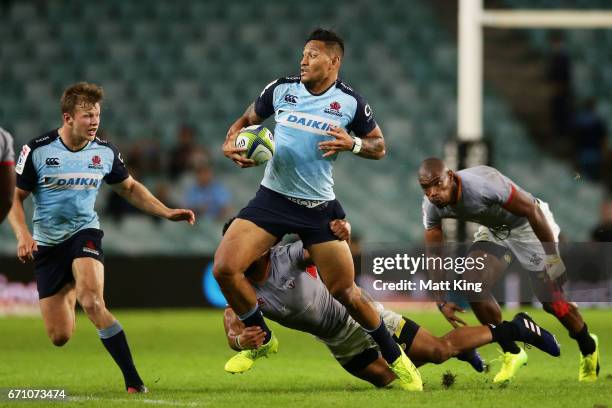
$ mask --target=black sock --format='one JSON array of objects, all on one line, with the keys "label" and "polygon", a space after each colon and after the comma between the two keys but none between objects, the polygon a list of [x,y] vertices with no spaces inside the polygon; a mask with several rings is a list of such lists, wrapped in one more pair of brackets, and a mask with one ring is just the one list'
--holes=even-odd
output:
[{"label": "black sock", "polygon": [[580,350],[583,356],[591,354],[595,351],[596,345],[594,339],[590,336],[586,322],[583,327],[578,333],[569,333],[570,337],[576,340],[578,344]]},{"label": "black sock", "polygon": [[463,361],[469,361],[472,359],[474,351],[474,349],[460,353],[455,356],[458,360]]},{"label": "black sock", "polygon": [[392,336],[389,332],[381,317],[381,322],[378,328],[371,331],[365,330],[375,341],[378,345],[380,349],[381,353],[383,357],[389,365],[393,363],[401,355],[400,350],[398,344],[394,341]]},{"label": "black sock", "polygon": [[518,330],[511,322],[504,321],[497,325],[488,324],[488,326],[492,333],[493,341],[498,343],[501,347],[504,352],[508,352],[513,354],[517,354],[520,352],[520,348],[513,342],[519,338],[519,334]]},{"label": "black sock", "polygon": [[271,338],[271,332],[266,324],[262,314],[257,305],[255,308],[245,314],[246,315],[239,316],[239,319],[248,327],[253,326],[257,326],[261,328],[266,334],[266,336],[264,340],[264,344],[268,343]]},{"label": "black sock", "polygon": [[127,341],[124,331],[118,321],[115,321],[110,327],[97,330],[103,344],[123,373],[126,387],[136,387],[144,384],[135,367]]}]

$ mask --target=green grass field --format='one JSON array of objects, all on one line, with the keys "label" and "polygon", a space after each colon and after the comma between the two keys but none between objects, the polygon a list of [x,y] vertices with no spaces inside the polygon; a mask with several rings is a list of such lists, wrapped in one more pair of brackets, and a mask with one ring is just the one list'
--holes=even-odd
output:
[{"label": "green grass field", "polygon": [[[77,330],[72,340],[62,348],[54,348],[47,339],[40,318],[0,318],[0,405],[13,407],[22,403],[6,401],[7,388],[65,389],[72,399],[69,403],[23,402],[28,406],[98,406],[102,407],[135,406],[176,406],[245,407],[274,406],[309,407],[318,406],[387,407],[509,407],[522,406],[545,407],[612,407],[612,372],[607,364],[612,361],[612,311],[595,310],[583,312],[592,332],[599,334],[603,365],[599,382],[592,384],[577,383],[578,349],[562,327],[550,317],[539,311],[530,311],[537,321],[554,332],[562,345],[562,357],[557,359],[549,357],[538,350],[528,350],[529,364],[523,368],[515,382],[503,388],[492,384],[491,380],[499,365],[495,360],[491,362],[491,373],[477,374],[467,364],[456,361],[437,366],[427,365],[421,368],[426,390],[422,393],[407,393],[397,389],[378,390],[350,376],[332,358],[325,347],[311,336],[272,325],[280,340],[279,354],[258,362],[252,371],[241,375],[225,374],[223,364],[233,353],[225,344],[220,311],[173,311],[115,311],[126,330],[138,368],[150,390],[148,395],[128,395],[124,392],[119,370],[107,355],[92,326],[83,314],[77,316]],[[443,334],[449,326],[436,311],[407,314],[435,334]],[[441,377],[447,370],[457,375],[455,384],[448,390],[441,385]],[[496,346],[487,346],[480,351],[489,362],[498,356]],[[470,323],[476,320],[469,314]]]}]

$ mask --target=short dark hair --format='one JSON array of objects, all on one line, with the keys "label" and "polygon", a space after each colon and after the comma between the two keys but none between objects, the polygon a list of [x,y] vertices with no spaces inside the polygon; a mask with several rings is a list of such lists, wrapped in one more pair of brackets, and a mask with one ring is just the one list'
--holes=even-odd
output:
[{"label": "short dark hair", "polygon": [[229,228],[232,223],[236,218],[237,217],[231,217],[224,225],[222,231],[222,236],[224,236],[226,232]]},{"label": "short dark hair", "polygon": [[344,42],[342,38],[338,34],[333,31],[321,28],[317,28],[311,32],[307,38],[305,42],[314,41],[321,41],[325,43],[327,47],[335,47],[339,48],[340,57],[344,55]]}]

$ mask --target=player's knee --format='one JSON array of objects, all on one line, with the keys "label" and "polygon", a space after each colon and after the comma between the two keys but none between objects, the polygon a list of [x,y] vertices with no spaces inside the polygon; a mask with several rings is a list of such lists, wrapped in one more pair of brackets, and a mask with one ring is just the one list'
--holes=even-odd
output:
[{"label": "player's knee", "polygon": [[71,336],[71,335],[70,331],[66,330],[51,330],[48,334],[51,341],[55,346],[60,347],[64,345],[70,340]]},{"label": "player's knee", "polygon": [[95,293],[84,293],[79,298],[79,302],[81,306],[85,312],[88,316],[93,316],[98,314],[105,309],[105,303],[102,297]]},{"label": "player's knee", "polygon": [[221,283],[230,281],[241,272],[235,266],[228,262],[221,260],[215,260],[213,267],[213,275],[217,281],[217,282]]}]

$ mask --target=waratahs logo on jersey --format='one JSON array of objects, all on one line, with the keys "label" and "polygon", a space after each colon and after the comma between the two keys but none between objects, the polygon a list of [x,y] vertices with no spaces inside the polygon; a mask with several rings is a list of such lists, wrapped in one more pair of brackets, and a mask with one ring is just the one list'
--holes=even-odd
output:
[{"label": "waratahs logo on jersey", "polygon": [[331,114],[337,116],[342,116],[341,109],[341,105],[339,102],[335,101],[329,104],[331,105],[323,111],[326,113]]},{"label": "waratahs logo on jersey", "polygon": [[100,156],[96,155],[94,155],[91,160],[91,162],[88,167],[91,169],[101,169],[103,168],[102,164],[102,160]]},{"label": "waratahs logo on jersey", "polygon": [[321,135],[327,135],[327,131],[335,127],[340,127],[340,122],[335,120],[331,120],[328,118],[310,114],[294,112],[284,112],[277,116],[277,123],[298,129]]}]

